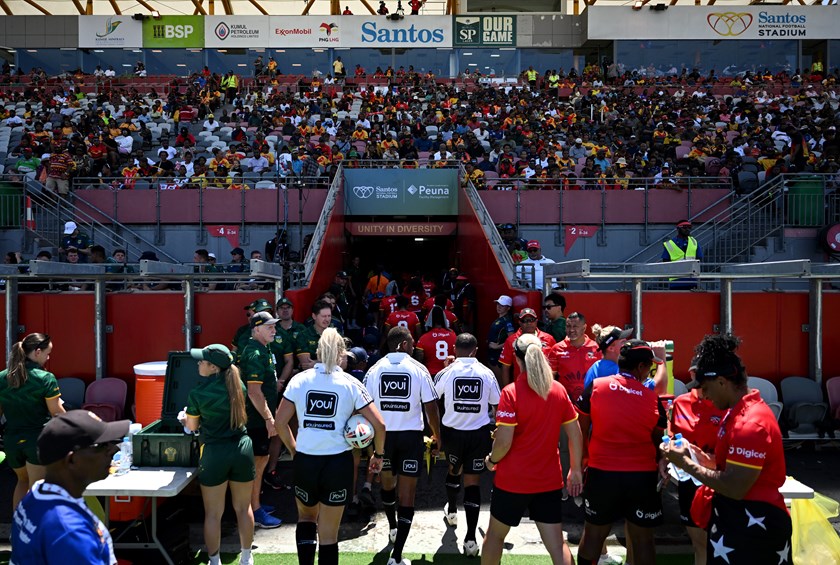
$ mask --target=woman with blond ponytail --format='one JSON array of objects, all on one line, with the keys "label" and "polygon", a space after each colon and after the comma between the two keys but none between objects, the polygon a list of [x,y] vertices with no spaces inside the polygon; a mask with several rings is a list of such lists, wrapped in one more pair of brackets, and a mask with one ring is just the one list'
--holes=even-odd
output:
[{"label": "woman with blond ponytail", "polygon": [[[365,417],[374,429],[374,453],[369,462],[369,470],[376,473],[381,470],[385,441],[385,424],[369,393],[359,380],[342,370],[340,365],[345,360],[346,348],[344,340],[333,327],[323,331],[317,346],[317,360],[315,366],[300,373],[290,380],[276,413],[275,424],[277,432],[293,458],[294,486],[298,516],[296,532],[299,565],[314,565],[317,551],[319,565],[339,565],[338,531],[344,509],[353,492],[354,466],[352,451],[344,436],[344,427],[350,417],[357,413]],[[296,435],[292,433],[289,423],[295,414],[299,423]]]},{"label": "woman with blond ponytail", "polygon": [[203,380],[189,393],[187,407],[178,417],[189,431],[201,430],[204,443],[199,464],[199,480],[205,510],[204,535],[210,565],[220,565],[221,520],[225,507],[226,491],[230,488],[232,505],[236,515],[241,548],[240,565],[254,565],[251,551],[254,533],[254,517],[250,506],[252,486],[255,476],[253,446],[245,428],[247,418],[245,404],[246,390],[229,349],[222,344],[214,344],[201,349],[192,349],[189,354],[198,361],[198,371]]},{"label": "woman with blond ponytail", "polygon": [[60,392],[55,376],[44,369],[53,348],[50,336],[34,332],[13,345],[7,369],[0,373],[0,414],[6,415],[7,425],[4,440],[6,459],[18,478],[13,497],[13,511],[34,482],[44,478],[45,469],[40,463],[37,452],[37,437],[51,417],[65,412],[60,399]]},{"label": "woman with blond ponytail", "polygon": [[[554,564],[572,565],[573,561],[569,548],[564,542],[561,519],[562,490],[564,482],[558,447],[561,430],[567,434],[571,456],[571,462],[565,486],[573,497],[579,495],[582,488],[581,454],[582,438],[576,411],[564,387],[554,380],[539,338],[532,334],[523,334],[514,342],[514,354],[520,370],[517,380],[503,388],[496,415],[496,428],[492,450],[485,459],[486,467],[495,473],[490,522],[482,550],[482,564],[496,564],[500,562],[505,538],[510,528],[518,525],[526,510],[536,523],[543,542]],[[528,481],[521,481],[524,471],[528,476]]]}]

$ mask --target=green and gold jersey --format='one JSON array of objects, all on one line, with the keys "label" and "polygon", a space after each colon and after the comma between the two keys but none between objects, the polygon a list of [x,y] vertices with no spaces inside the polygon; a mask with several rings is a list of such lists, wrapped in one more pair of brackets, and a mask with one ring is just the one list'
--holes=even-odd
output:
[{"label": "green and gold jersey", "polygon": [[[186,413],[190,416],[199,417],[202,437],[205,443],[212,443],[241,437],[245,432],[245,428],[231,429],[230,424],[231,404],[223,373],[218,373],[210,377],[203,378],[189,393]],[[247,398],[247,390],[244,383],[240,383],[243,391],[243,396]]]},{"label": "green and gold jersey", "polygon": [[[253,383],[259,383],[269,409],[273,415],[277,411],[278,401],[277,381],[274,356],[268,348],[251,338],[240,353],[239,360],[239,366],[242,379],[246,385]],[[263,426],[265,419],[262,413],[257,410],[249,398],[246,404],[248,419],[247,427],[251,428]]]},{"label": "green and gold jersey", "polygon": [[6,435],[9,436],[31,432],[39,432],[51,417],[45,401],[60,396],[60,391],[55,376],[36,363],[26,360],[26,368],[28,375],[26,381],[18,388],[9,387],[8,370],[0,371],[0,404],[7,421]]}]

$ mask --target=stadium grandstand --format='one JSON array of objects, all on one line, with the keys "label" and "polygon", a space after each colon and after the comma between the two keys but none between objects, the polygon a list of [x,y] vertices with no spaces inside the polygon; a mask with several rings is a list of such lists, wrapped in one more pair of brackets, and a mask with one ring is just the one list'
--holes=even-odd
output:
[{"label": "stadium grandstand", "polygon": [[[386,293],[430,299],[435,291],[448,294],[461,325],[479,337],[479,359],[487,356],[487,330],[497,317],[494,300],[509,295],[515,313],[527,307],[542,313],[544,296],[555,290],[589,320],[634,329],[635,338],[671,341],[668,393],[687,381],[694,346],[708,333],[735,332],[749,373],[782,389],[786,377],[806,375],[827,407],[822,417],[800,421],[788,410],[782,419],[787,438],[821,439],[833,433],[825,382],[840,372],[840,349],[827,324],[840,316],[840,85],[840,12],[832,5],[609,1],[509,3],[447,1],[385,2],[388,13],[377,13],[378,2],[231,0],[107,1],[0,0],[0,193],[0,235],[5,351],[28,332],[44,331],[59,343],[49,367],[54,374],[90,382],[114,376],[128,383],[126,410],[136,401],[134,366],[178,351],[231,341],[247,305],[260,298],[292,301],[296,321],[307,321],[314,302],[329,292],[346,336],[362,346]],[[690,254],[667,245],[683,236],[697,245]],[[380,294],[381,277],[394,283]]]}]

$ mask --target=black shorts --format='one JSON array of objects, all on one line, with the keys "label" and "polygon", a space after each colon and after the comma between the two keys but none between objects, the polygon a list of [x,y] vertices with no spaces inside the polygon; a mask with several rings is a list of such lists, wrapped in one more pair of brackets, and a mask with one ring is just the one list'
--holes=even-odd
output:
[{"label": "black shorts", "polygon": [[253,447],[253,452],[255,457],[265,456],[269,456],[269,449],[270,441],[267,430],[265,426],[257,428],[247,428],[247,434],[251,439]]},{"label": "black shorts", "polygon": [[735,500],[715,494],[712,501],[712,512],[708,526],[707,561],[709,565],[748,565],[763,563],[786,565],[793,563],[791,547],[792,526],[791,519],[786,510],[766,502],[743,500]]},{"label": "black shorts", "polygon": [[424,459],[425,448],[423,431],[397,431],[395,432],[387,432],[382,470],[389,471],[395,475],[401,475],[409,477],[419,477],[422,463]]},{"label": "black shorts", "polygon": [[311,507],[319,503],[329,506],[342,506],[346,504],[352,495],[353,479],[353,452],[349,450],[338,454],[330,455],[308,455],[297,451],[293,461],[294,485],[295,496],[304,506]]},{"label": "black shorts", "polygon": [[699,487],[690,480],[677,482],[677,486],[680,515],[680,520],[681,524],[687,527],[698,527],[691,517],[691,507],[694,496]]},{"label": "black shorts", "polygon": [[657,471],[630,472],[606,471],[589,467],[586,472],[583,494],[585,506],[585,520],[594,525],[610,525],[621,517],[640,527],[654,527],[660,525],[663,521],[661,494],[657,491],[658,475]]},{"label": "black shorts", "polygon": [[442,435],[444,451],[448,461],[457,474],[462,468],[464,474],[479,474],[485,470],[484,457],[489,453],[492,446],[491,432],[492,426],[487,426],[479,429],[465,431],[442,427]]},{"label": "black shorts", "polygon": [[530,519],[536,522],[550,524],[562,523],[562,489],[546,492],[522,494],[509,492],[494,486],[491,496],[490,512],[492,517],[506,525],[513,527],[518,526],[525,511],[528,511]]}]

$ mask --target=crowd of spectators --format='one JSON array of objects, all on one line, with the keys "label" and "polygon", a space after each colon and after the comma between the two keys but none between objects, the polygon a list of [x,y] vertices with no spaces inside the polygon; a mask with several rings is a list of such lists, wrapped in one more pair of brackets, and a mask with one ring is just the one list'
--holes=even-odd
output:
[{"label": "crowd of spectators", "polygon": [[[479,80],[457,83],[403,68],[373,73],[383,84],[361,86],[327,74],[281,89],[276,71],[269,70],[247,85],[230,71],[223,76],[206,68],[185,80],[172,80],[164,96],[153,88],[142,94],[136,87],[102,89],[96,97],[84,94],[85,74],[55,85],[35,71],[25,89],[0,93],[0,124],[18,130],[5,161],[7,171],[20,177],[29,173],[62,194],[62,182],[47,182],[54,166],[58,180],[87,179],[73,185],[131,189],[146,178],[143,187],[248,189],[261,180],[309,179],[308,185],[325,187],[341,162],[346,167],[364,166],[367,160],[379,161],[378,166],[409,168],[465,165],[466,177],[480,189],[607,189],[736,187],[745,163],[761,182],[783,173],[810,171],[835,174],[840,146],[836,133],[840,100],[835,86],[836,72],[818,76],[748,74],[730,77],[695,72],[655,76],[589,64],[582,72],[549,70],[541,74],[529,66],[517,84]],[[259,69],[274,68],[271,61],[254,63]],[[355,77],[368,76],[357,64]]]}]

